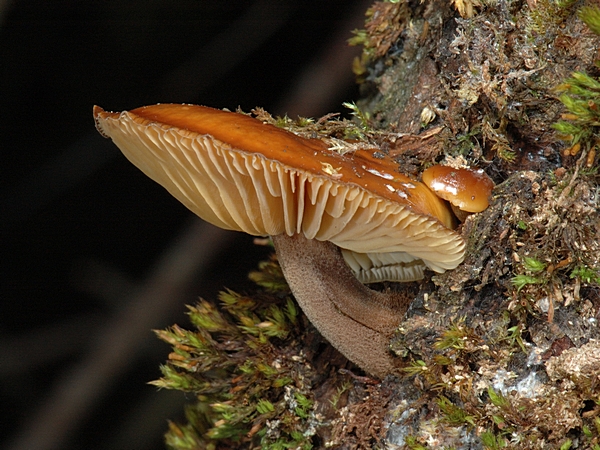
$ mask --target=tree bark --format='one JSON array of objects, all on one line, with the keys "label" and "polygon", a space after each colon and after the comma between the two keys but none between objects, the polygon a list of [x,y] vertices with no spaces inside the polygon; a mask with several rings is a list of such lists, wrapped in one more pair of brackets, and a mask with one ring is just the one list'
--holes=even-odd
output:
[{"label": "tree bark", "polygon": [[[407,366],[405,379],[387,379],[379,389],[391,392],[384,402],[374,394],[361,404],[368,409],[384,408],[380,437],[389,445],[427,445],[432,448],[558,448],[569,440],[584,449],[599,436],[583,434],[600,412],[594,402],[600,393],[598,352],[600,301],[598,243],[600,232],[597,165],[594,137],[575,145],[573,136],[559,136],[552,127],[566,112],[555,91],[575,70],[595,75],[600,40],[578,16],[579,3],[559,4],[547,1],[455,2],[434,1],[426,2],[374,3],[360,40],[366,48],[360,69],[364,98],[357,104],[378,128],[401,133],[426,134],[435,129],[435,140],[421,147],[407,146],[405,137],[388,144],[387,151],[413,176],[432,162],[483,168],[497,184],[490,208],[469,218],[459,229],[467,242],[467,260],[455,270],[424,280],[392,345]],[[365,439],[342,444],[342,448],[369,448]],[[462,18],[453,6],[464,8]],[[586,130],[593,136],[597,129],[592,126]],[[358,402],[349,408],[359,412]]]}]

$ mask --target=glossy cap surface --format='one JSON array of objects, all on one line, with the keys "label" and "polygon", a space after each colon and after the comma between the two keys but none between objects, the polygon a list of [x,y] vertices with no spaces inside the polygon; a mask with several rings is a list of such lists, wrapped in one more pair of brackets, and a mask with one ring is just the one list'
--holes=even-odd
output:
[{"label": "glossy cap surface", "polygon": [[494,184],[483,170],[475,170],[460,168],[456,169],[448,166],[436,165],[425,170],[422,174],[422,181],[433,191],[442,198],[448,201],[462,210],[468,212],[481,212],[489,206],[489,200]]},{"label": "glossy cap surface", "polygon": [[401,262],[409,254],[413,260],[420,259],[428,267],[438,272],[456,267],[463,259],[464,245],[462,238],[451,230],[452,216],[446,205],[421,183],[398,173],[390,160],[378,160],[367,149],[343,155],[329,149],[322,140],[304,138],[246,115],[199,106],[189,105],[161,104],[113,114],[95,106],[94,115],[98,130],[105,136],[111,138],[129,160],[151,178],[160,184],[199,217],[222,228],[241,231],[254,235],[303,234],[306,238],[330,241],[348,252],[364,255],[386,253],[386,260],[394,259],[395,252]]}]

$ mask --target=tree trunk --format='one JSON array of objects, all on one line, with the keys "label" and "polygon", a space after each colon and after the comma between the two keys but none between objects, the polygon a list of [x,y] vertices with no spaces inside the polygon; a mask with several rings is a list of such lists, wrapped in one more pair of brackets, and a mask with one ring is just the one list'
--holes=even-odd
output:
[{"label": "tree trunk", "polygon": [[[385,402],[386,415],[380,436],[390,446],[445,448],[558,448],[570,441],[571,448],[590,448],[600,439],[598,424],[600,384],[600,331],[597,323],[600,313],[600,261],[598,255],[600,231],[595,119],[583,118],[583,110],[566,110],[558,98],[560,91],[595,110],[599,98],[596,84],[583,94],[575,88],[576,80],[568,80],[575,70],[595,76],[600,40],[581,19],[592,20],[580,3],[505,1],[486,3],[454,1],[463,18],[448,1],[377,3],[371,9],[361,41],[366,48],[360,69],[365,97],[358,105],[380,128],[401,133],[435,133],[435,143],[415,149],[400,139],[388,149],[406,170],[416,172],[433,162],[482,168],[497,182],[490,208],[467,219],[459,230],[467,241],[467,260],[457,269],[424,281],[392,345],[397,355],[407,358],[406,379],[383,382],[395,400],[373,395],[363,403]],[[556,132],[552,125],[564,118],[560,131],[571,130],[565,123],[579,126],[572,134]],[[369,448],[358,440],[346,448]],[[349,409],[360,411],[361,407],[354,403]]]}]

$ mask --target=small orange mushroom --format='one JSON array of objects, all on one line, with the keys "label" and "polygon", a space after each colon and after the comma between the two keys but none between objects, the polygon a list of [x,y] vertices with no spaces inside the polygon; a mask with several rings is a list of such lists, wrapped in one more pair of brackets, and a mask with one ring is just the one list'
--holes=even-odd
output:
[{"label": "small orange mushroom", "polygon": [[422,172],[422,182],[440,197],[450,202],[457,217],[462,221],[471,213],[481,212],[489,206],[489,200],[494,183],[482,169],[476,170],[439,165],[435,165]]},{"label": "small orange mushroom", "polygon": [[161,104],[113,114],[95,106],[94,117],[100,134],[111,138],[129,160],[201,218],[222,228],[242,231],[254,235],[271,235],[285,276],[297,300],[309,319],[338,350],[369,373],[382,377],[394,370],[395,362],[388,350],[389,338],[403,317],[407,306],[394,295],[371,290],[358,281],[413,280],[421,278],[426,267],[438,272],[456,267],[464,257],[464,240],[451,229],[453,217],[446,204],[421,183],[398,173],[393,161],[374,158],[371,152],[363,150],[343,155],[332,150],[320,139],[306,139],[246,115],[194,105]]}]

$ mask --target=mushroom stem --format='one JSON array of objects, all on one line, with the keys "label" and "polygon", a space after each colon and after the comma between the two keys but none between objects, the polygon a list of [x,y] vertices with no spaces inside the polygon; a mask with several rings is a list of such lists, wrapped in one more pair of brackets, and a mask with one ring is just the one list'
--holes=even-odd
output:
[{"label": "mushroom stem", "polygon": [[371,290],[357,280],[345,263],[339,249],[333,244],[312,239],[308,239],[301,235],[288,236],[284,234],[272,237],[283,273],[297,301],[310,321],[329,342],[346,357],[370,374],[382,378],[396,370],[397,363],[389,349],[389,343],[391,336],[403,319],[408,306],[401,296],[390,292],[385,293]]}]

